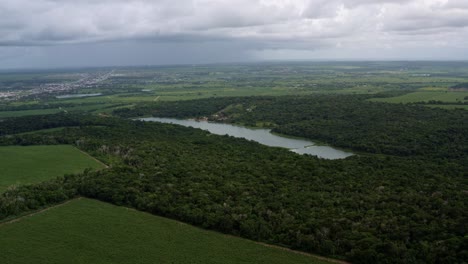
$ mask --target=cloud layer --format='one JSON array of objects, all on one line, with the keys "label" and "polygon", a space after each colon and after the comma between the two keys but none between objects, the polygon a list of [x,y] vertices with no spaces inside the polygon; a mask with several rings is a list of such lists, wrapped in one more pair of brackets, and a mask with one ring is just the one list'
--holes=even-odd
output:
[{"label": "cloud layer", "polygon": [[0,5],[0,47],[19,47],[74,45],[82,43],[98,43],[124,41],[179,43],[234,42],[248,50],[254,51],[275,50],[302,50],[309,51],[335,48],[352,50],[361,48],[378,49],[390,49],[415,48],[423,46],[462,49],[468,45],[468,1],[464,0],[254,0],[103,0],[1,0]]}]

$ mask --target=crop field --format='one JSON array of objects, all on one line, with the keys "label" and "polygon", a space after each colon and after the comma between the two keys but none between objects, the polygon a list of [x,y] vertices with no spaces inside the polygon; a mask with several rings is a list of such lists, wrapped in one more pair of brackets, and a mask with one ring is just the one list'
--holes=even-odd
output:
[{"label": "crop field", "polygon": [[103,102],[98,102],[91,104],[82,105],[77,102],[74,106],[68,107],[62,107],[58,105],[54,108],[38,109],[29,110],[9,111],[0,111],[0,118],[15,117],[27,116],[34,115],[40,115],[55,114],[61,112],[106,112],[107,109],[116,107],[119,105]]},{"label": "crop field", "polygon": [[129,94],[119,94],[82,98],[61,100],[60,103],[72,103],[76,104],[85,103],[99,103],[114,104],[148,102],[186,100],[199,99],[212,97],[243,96],[282,95],[301,94],[310,94],[315,92],[309,91],[304,91],[295,89],[279,88],[220,88],[214,89],[199,88],[195,90],[179,88],[175,88],[159,89],[155,87],[143,87],[141,88],[145,88],[145,92]]},{"label": "crop field", "polygon": [[370,100],[375,102],[398,103],[422,103],[429,107],[437,107],[447,109],[453,109],[457,108],[468,109],[468,105],[462,103],[467,103],[468,92],[460,91],[451,91],[443,90],[435,88],[426,88],[419,91],[414,92],[406,94],[400,96],[385,98],[375,98]]},{"label": "crop field", "polygon": [[61,112],[62,110],[53,108],[55,109],[43,109],[31,110],[11,111],[0,111],[0,118],[12,117],[16,117],[34,115],[38,115],[53,114]]},{"label": "crop field", "polygon": [[81,198],[28,217],[24,217],[12,223],[0,224],[0,263],[6,264],[21,263],[207,263],[276,263],[280,264],[295,263],[330,263],[313,257],[281,249],[266,246],[247,240],[197,228],[175,221],[126,208],[116,206],[93,200]]},{"label": "crop field", "polygon": [[[317,62],[313,63],[295,63],[283,64],[269,63],[254,65],[207,65],[128,68],[110,69],[85,69],[78,71],[41,72],[33,73],[0,73],[0,118],[16,117],[30,115],[51,114],[61,112],[111,113],[112,109],[147,102],[191,100],[215,97],[306,95],[315,94],[377,94],[383,92],[406,92],[406,95],[393,98],[379,98],[374,101],[394,103],[405,103],[436,100],[444,102],[455,102],[462,100],[466,93],[446,93],[447,89],[460,83],[468,82],[467,63],[391,62]],[[56,98],[61,95],[87,94],[100,93],[100,96],[73,98]],[[461,105],[454,106],[438,103],[435,107],[454,108],[465,107]],[[14,99],[1,99],[3,90],[8,97],[8,92],[15,95]],[[109,74],[103,81],[92,82],[94,77]],[[80,83],[81,78],[89,83],[75,88],[72,83]],[[36,87],[45,87],[54,92],[38,92]],[[69,89],[53,91],[58,83]]]},{"label": "crop field", "polygon": [[98,169],[103,167],[103,165],[84,153],[73,147],[68,145],[55,145],[53,146],[6,146],[0,147],[0,167],[2,170],[0,176],[0,192],[2,192],[12,185],[36,183],[67,174],[82,172],[86,168]]}]

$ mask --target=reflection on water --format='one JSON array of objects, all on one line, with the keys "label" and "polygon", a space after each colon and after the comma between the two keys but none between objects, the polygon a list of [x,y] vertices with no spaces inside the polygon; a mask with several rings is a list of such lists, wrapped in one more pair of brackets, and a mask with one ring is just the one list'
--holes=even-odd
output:
[{"label": "reflection on water", "polygon": [[103,94],[101,93],[94,93],[92,94],[72,94],[56,96],[57,99],[76,98],[87,97],[99,96]]},{"label": "reflection on water", "polygon": [[282,147],[287,148],[294,152],[301,154],[308,154],[327,159],[341,159],[353,155],[352,153],[342,151],[342,150],[335,149],[329,146],[317,146],[311,141],[300,139],[289,138],[283,137],[270,133],[270,130],[266,129],[254,129],[227,124],[215,123],[204,121],[184,120],[169,118],[162,118],[153,117],[149,118],[142,118],[139,120],[178,124],[184,126],[198,128],[209,131],[211,133],[221,135],[228,135],[255,141],[268,146]]}]

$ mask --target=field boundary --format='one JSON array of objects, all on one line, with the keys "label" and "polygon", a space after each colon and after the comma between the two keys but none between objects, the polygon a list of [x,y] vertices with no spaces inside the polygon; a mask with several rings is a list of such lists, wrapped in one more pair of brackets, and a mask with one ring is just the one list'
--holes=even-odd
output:
[{"label": "field boundary", "polygon": [[23,215],[22,215],[18,217],[4,222],[0,222],[0,228],[5,225],[11,224],[17,222],[18,222],[26,218],[34,216],[38,214],[40,214],[49,210],[63,206],[73,201],[82,199],[84,197],[77,197],[58,204],[41,209],[37,211],[34,211],[30,213]]},{"label": "field boundary", "polygon": [[80,149],[75,146],[74,147],[82,153],[91,158],[97,162],[105,167],[105,168],[109,168],[109,165],[106,164],[96,158],[88,153]]},{"label": "field boundary", "polygon": [[[343,260],[335,259],[309,253],[301,251],[295,250],[289,248],[276,245],[269,244],[262,242],[256,241],[239,236],[232,235],[219,232],[215,230],[206,229],[180,221],[175,219],[154,214],[144,211],[140,211],[134,208],[123,206],[118,206],[126,209],[159,217],[171,220],[181,225],[186,225],[209,232],[213,232],[223,236],[228,237],[242,239],[250,241],[256,244],[285,251],[306,256],[319,260],[326,261],[331,263],[344,264],[352,264]],[[96,199],[92,199],[102,202],[102,201]],[[117,206],[111,203],[108,203],[112,205]],[[91,199],[90,197],[86,199]]]},{"label": "field boundary", "polygon": [[[322,256],[309,253],[295,250],[284,247],[279,246],[265,243],[261,242],[253,241],[254,242],[257,244],[267,247],[273,248],[290,252],[297,254],[304,255],[313,258],[325,261],[332,263],[345,264],[352,264],[349,262],[343,261],[341,260],[324,257]],[[238,236],[233,236],[236,237]]]},{"label": "field boundary", "polygon": [[223,236],[228,237],[242,239],[250,241],[256,244],[289,252],[306,256],[311,258],[328,262],[332,263],[343,264],[350,264],[352,263],[341,260],[326,257],[305,252],[295,250],[288,248],[256,241],[245,238],[238,236],[227,234],[222,233],[214,230],[205,229],[183,222],[170,218],[149,213],[150,212],[140,211],[130,207],[120,206],[95,199],[79,196],[79,197],[68,200],[62,203],[45,208],[33,212],[10,220],[5,222],[0,222],[0,228],[5,225],[6,225],[21,221],[25,218],[32,217],[47,211],[64,206],[74,201],[83,199],[83,198],[97,201],[119,207],[129,210],[147,214],[149,215],[163,218],[168,219],[182,225],[186,225],[209,232],[213,232]]}]

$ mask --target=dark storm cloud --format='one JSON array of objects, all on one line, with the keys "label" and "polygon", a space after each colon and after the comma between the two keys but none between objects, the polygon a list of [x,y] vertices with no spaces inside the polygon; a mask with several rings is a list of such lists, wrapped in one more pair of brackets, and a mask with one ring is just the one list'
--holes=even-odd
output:
[{"label": "dark storm cloud", "polygon": [[[155,1],[143,0],[108,0],[102,1],[80,0],[37,0],[33,2],[26,0],[3,0],[0,4],[0,12],[3,14],[0,19],[0,45],[46,45],[93,42],[128,39],[147,38],[156,39],[176,38],[179,34],[186,41],[189,35],[198,38],[232,39],[265,38],[267,42],[276,39],[309,39],[356,35],[367,33],[379,34],[388,31],[422,30],[434,27],[465,27],[468,19],[466,1],[388,0],[283,0],[257,1],[239,0],[235,1],[185,0],[172,1],[162,0]],[[368,23],[378,27],[362,25]]]},{"label": "dark storm cloud", "polygon": [[[299,50],[319,52],[323,50],[335,50],[337,54],[353,55],[354,50],[380,50],[384,53],[392,49],[414,48],[421,44],[422,49],[438,48],[442,45],[454,48],[464,48],[468,38],[468,1],[464,0],[262,0],[103,0],[1,0],[0,5],[0,54],[8,53],[9,47],[30,47],[31,54],[45,53],[63,46],[76,47],[82,45],[83,51],[101,48],[107,45],[117,47],[119,42],[131,42],[136,49],[139,44],[149,51],[152,42],[155,49],[161,49],[162,45],[183,47],[189,50],[190,42],[199,48],[198,52],[203,53],[203,45],[210,49],[229,43],[236,43],[230,48],[243,56],[259,52],[264,55],[266,49],[285,54],[292,50]],[[427,38],[440,39],[451,36],[451,42],[428,42]],[[216,55],[221,59],[233,57],[220,53]]]}]

